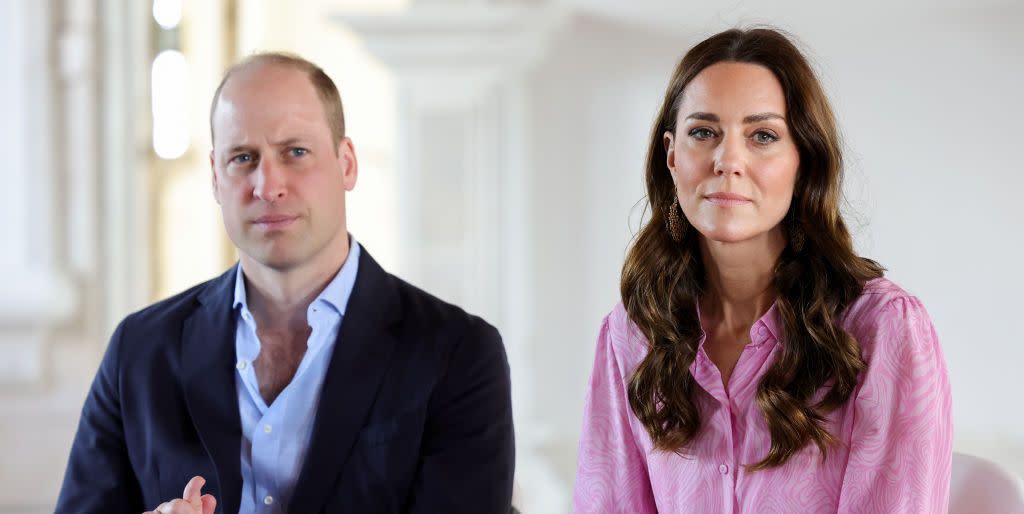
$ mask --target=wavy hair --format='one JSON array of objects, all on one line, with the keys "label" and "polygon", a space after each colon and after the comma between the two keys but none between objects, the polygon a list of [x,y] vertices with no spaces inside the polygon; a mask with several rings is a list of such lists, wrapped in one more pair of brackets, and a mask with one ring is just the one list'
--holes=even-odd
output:
[{"label": "wavy hair", "polygon": [[[666,228],[667,214],[676,193],[667,167],[663,133],[674,130],[684,89],[704,69],[720,61],[758,64],[772,71],[784,91],[789,126],[799,152],[800,161],[792,204],[782,223],[788,234],[798,230],[804,235],[802,249],[789,243],[776,262],[773,281],[777,310],[783,323],[784,343],[780,355],[759,383],[756,398],[771,435],[770,451],[761,461],[747,466],[752,471],[781,466],[797,452],[812,442],[821,450],[823,460],[835,439],[825,427],[825,416],[848,401],[865,366],[858,342],[838,325],[840,318],[868,280],[882,276],[884,270],[877,262],[855,255],[851,237],[840,212],[843,165],[840,139],[831,106],[808,62],[791,40],[777,30],[761,28],[746,30],[733,29],[714,35],[693,47],[676,67],[651,133],[645,173],[650,215],[629,249],[621,277],[621,294],[628,316],[648,339],[649,351],[629,380],[629,404],[659,450],[679,452],[697,437],[703,420],[694,396],[700,392],[689,369],[696,355],[702,331],[696,307],[707,286],[697,232],[682,215],[683,239],[676,243]],[[827,387],[820,401],[815,401],[816,392]]]}]

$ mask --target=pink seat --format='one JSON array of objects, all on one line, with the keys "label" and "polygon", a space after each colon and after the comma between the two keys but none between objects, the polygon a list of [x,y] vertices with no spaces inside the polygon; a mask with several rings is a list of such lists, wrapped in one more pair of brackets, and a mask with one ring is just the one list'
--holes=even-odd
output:
[{"label": "pink seat", "polygon": [[952,463],[952,472],[949,514],[1024,514],[1024,481],[991,461],[967,454],[954,453]]}]

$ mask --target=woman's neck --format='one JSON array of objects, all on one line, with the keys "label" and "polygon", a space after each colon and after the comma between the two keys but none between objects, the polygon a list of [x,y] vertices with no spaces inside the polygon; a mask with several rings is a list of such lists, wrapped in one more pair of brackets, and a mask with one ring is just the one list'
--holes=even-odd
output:
[{"label": "woman's neck", "polygon": [[702,321],[713,323],[730,332],[746,332],[771,306],[777,296],[773,286],[775,265],[786,244],[780,229],[776,229],[756,238],[740,242],[720,242],[701,238],[701,250],[706,273],[707,293],[700,301]]}]

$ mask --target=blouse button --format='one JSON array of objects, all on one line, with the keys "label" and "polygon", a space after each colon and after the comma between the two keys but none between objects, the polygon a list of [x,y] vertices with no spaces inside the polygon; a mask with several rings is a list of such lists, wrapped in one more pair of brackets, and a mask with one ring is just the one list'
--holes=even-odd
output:
[{"label": "blouse button", "polygon": [[721,474],[726,475],[729,473],[729,466],[725,464],[723,464],[719,466],[719,470]]}]

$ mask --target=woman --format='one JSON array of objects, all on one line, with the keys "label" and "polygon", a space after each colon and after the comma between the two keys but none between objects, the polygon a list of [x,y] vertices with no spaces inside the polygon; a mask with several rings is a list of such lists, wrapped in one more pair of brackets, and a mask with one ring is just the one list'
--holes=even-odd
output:
[{"label": "woman", "polygon": [[944,361],[932,323],[920,301],[884,278],[881,265],[856,255],[840,211],[842,172],[841,145],[831,108],[807,61],[786,37],[770,29],[730,30],[707,39],[688,52],[675,71],[651,135],[645,178],[651,214],[628,253],[621,279],[622,302],[605,319],[599,338],[581,438],[574,508],[577,513],[732,513],[858,513],[946,512],[951,462],[950,390]]}]

